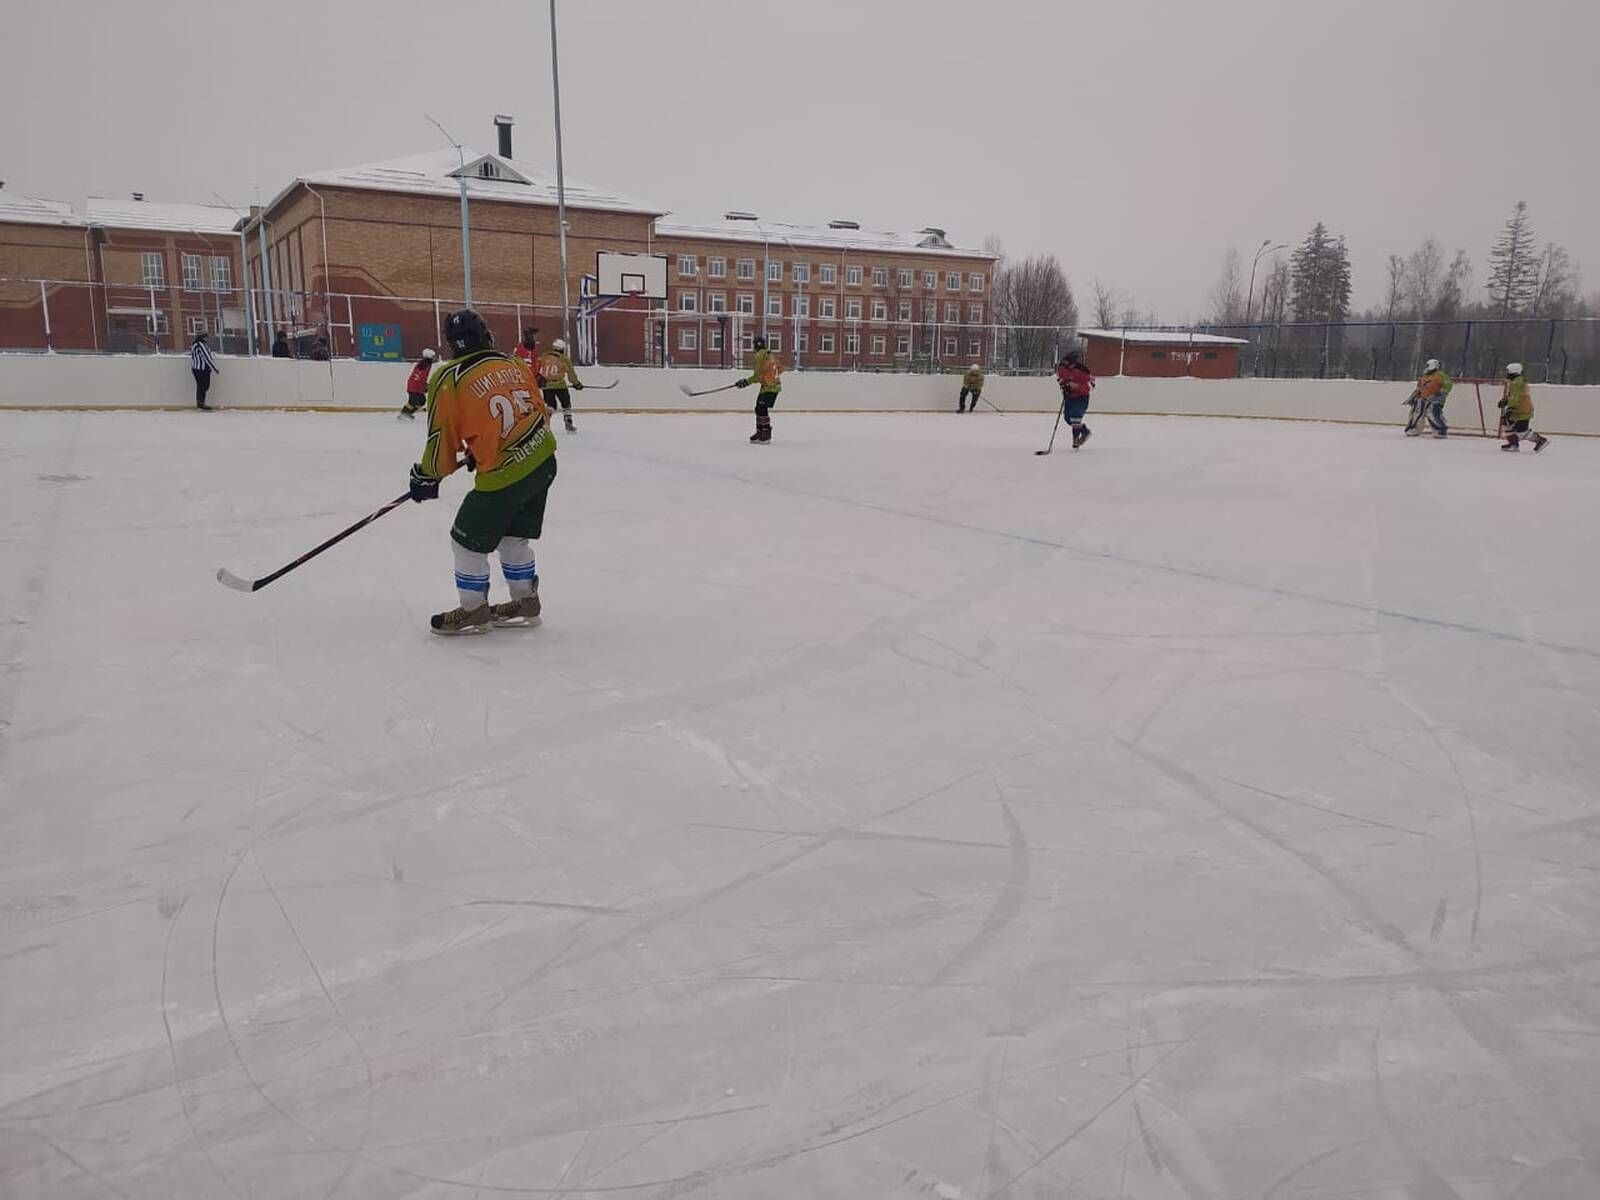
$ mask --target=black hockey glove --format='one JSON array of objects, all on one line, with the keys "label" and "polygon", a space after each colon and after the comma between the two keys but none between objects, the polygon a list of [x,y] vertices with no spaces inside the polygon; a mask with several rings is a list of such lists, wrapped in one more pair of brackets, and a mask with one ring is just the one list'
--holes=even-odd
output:
[{"label": "black hockey glove", "polygon": [[751,382],[749,378],[745,377],[736,381],[735,386],[739,388],[746,388]]},{"label": "black hockey glove", "polygon": [[575,379],[571,385],[573,389],[582,391],[585,385]]},{"label": "black hockey glove", "polygon": [[470,472],[475,472],[477,468],[477,464],[475,458],[470,450],[466,450],[462,465]]},{"label": "black hockey glove", "polygon": [[409,489],[410,499],[415,502],[437,499],[439,495],[440,480],[428,476],[422,473],[418,465],[413,464],[410,471],[409,482]]}]

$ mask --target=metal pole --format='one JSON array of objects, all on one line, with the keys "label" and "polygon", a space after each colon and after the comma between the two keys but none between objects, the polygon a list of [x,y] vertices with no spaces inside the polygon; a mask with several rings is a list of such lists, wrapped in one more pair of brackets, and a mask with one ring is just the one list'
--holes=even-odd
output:
[{"label": "metal pole", "polygon": [[263,289],[266,313],[267,335],[270,338],[274,336],[275,317],[265,231],[265,219],[263,210],[258,224],[259,246],[262,270]]},{"label": "metal pole", "polygon": [[[41,279],[39,283],[44,329],[45,350],[49,353],[54,353],[47,291],[45,282]],[[1548,355],[1547,357],[1547,376],[1548,374]]]},{"label": "metal pole", "polygon": [[257,356],[256,332],[253,297],[249,284],[247,260],[248,245],[243,222],[239,230],[241,250],[241,268],[249,342],[251,356]]},{"label": "metal pole", "polygon": [[563,338],[570,342],[570,327],[569,274],[566,235],[567,224],[565,213],[564,178],[556,16],[556,0],[549,0],[552,63],[553,108],[555,139],[558,201],[558,234],[561,271],[562,319]]},{"label": "metal pole", "polygon": [[764,245],[762,292],[761,333],[764,339],[768,332],[768,293],[770,274],[770,237],[763,225],[762,229]]},{"label": "metal pole", "polygon": [[[466,179],[464,171],[459,177],[460,191],[461,227],[464,285],[464,298],[466,307],[471,308],[473,302],[469,215],[469,204]],[[458,144],[458,156],[464,169],[464,152]]]}]

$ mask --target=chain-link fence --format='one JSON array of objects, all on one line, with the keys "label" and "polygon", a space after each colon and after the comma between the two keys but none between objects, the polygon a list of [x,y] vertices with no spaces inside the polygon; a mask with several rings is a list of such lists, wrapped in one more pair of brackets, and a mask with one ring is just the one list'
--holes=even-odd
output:
[{"label": "chain-link fence", "polygon": [[[0,350],[65,353],[181,353],[200,331],[226,354],[281,354],[301,358],[416,359],[424,347],[440,347],[443,319],[465,301],[449,298],[125,285],[30,279],[0,279]],[[641,298],[585,300],[564,324],[560,307],[474,298],[500,345],[513,346],[529,326],[538,329],[541,346],[566,335],[580,363],[717,368],[743,368],[759,334],[796,370],[950,372],[975,362],[997,373],[1046,373],[1078,339],[1074,327],[826,318],[794,310],[795,297],[771,297],[785,313],[673,311]],[[1587,318],[1166,326],[1111,331],[1135,340],[1140,333],[1219,335],[1238,339],[1236,374],[1242,377],[1413,380],[1431,357],[1457,377],[1496,376],[1508,361],[1521,361],[1533,382],[1600,384],[1600,318]]]}]

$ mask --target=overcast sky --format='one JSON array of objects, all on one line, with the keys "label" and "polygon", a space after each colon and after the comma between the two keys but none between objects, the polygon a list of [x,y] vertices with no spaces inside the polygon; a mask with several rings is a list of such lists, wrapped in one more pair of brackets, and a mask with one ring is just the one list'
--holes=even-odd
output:
[{"label": "overcast sky", "polygon": [[[688,217],[746,208],[770,219],[809,222],[844,216],[878,228],[945,227],[960,245],[998,234],[1009,253],[1055,252],[1082,300],[1098,275],[1170,321],[1201,313],[1227,244],[1249,254],[1266,238],[1296,242],[1318,218],[1350,239],[1359,307],[1378,300],[1386,254],[1407,251],[1428,232],[1473,254],[1481,285],[1488,245],[1516,199],[1528,200],[1538,236],[1565,243],[1585,269],[1585,290],[1600,287],[1600,163],[1594,123],[1600,112],[1600,0],[1102,0],[1096,3],[1001,0],[559,0],[566,165],[571,176],[638,195]],[[299,173],[412,153],[441,144],[426,111],[471,145],[493,149],[492,114],[515,114],[517,157],[553,163],[547,8],[543,0],[495,3],[466,0],[53,1],[7,5],[0,54],[0,176],[10,190],[71,200],[143,190],[153,199],[208,201],[214,189],[238,203],[276,191]]]}]

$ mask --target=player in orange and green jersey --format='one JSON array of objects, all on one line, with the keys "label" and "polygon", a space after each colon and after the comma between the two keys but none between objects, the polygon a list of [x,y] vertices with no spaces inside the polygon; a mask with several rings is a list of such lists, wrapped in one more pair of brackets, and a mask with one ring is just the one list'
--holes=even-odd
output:
[{"label": "player in orange and green jersey", "polygon": [[760,385],[755,405],[756,431],[749,441],[754,444],[765,444],[771,441],[770,409],[775,405],[782,386],[781,379],[783,364],[780,358],[768,349],[765,337],[757,336],[753,343],[755,351],[752,374],[735,382],[737,386],[742,388],[754,383]]},{"label": "player in orange and green jersey", "polygon": [[550,350],[539,356],[537,368],[552,415],[559,407],[563,416],[566,432],[577,432],[571,412],[570,387],[581,391],[584,387],[567,352],[567,343],[558,337],[552,342]]},{"label": "player in orange and green jersey", "polygon": [[1547,437],[1530,429],[1534,410],[1531,390],[1524,376],[1522,363],[1514,362],[1506,366],[1503,394],[1498,404],[1501,410],[1500,427],[1507,440],[1502,444],[1501,449],[1507,451],[1518,451],[1522,437],[1530,438],[1536,453],[1542,451],[1549,442]]},{"label": "player in orange and green jersey", "polygon": [[[431,630],[442,635],[485,632],[492,626],[528,627],[540,624],[541,603],[531,542],[541,536],[548,491],[556,475],[555,440],[535,374],[521,359],[494,350],[492,335],[477,312],[467,309],[450,315],[444,329],[453,356],[433,373],[427,390],[428,438],[420,461],[411,467],[410,494],[414,502],[438,498],[440,481],[458,468],[458,454],[476,477],[473,489],[463,498],[451,530],[459,607],[431,617]],[[489,605],[489,552],[497,552],[511,596],[510,602]]]}]

